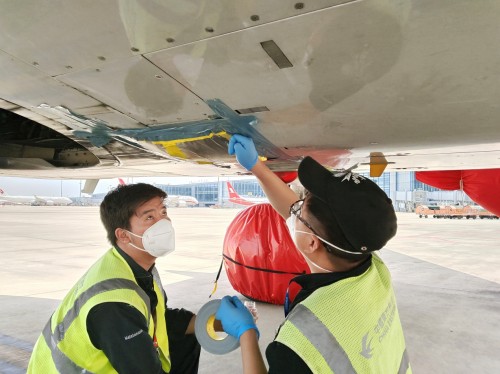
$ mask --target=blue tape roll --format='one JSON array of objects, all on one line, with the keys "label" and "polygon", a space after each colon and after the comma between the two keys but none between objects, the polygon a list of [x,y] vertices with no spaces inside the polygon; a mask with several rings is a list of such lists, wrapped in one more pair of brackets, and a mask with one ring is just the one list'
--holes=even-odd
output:
[{"label": "blue tape roll", "polygon": [[230,335],[220,339],[215,336],[213,330],[213,320],[221,302],[221,299],[214,299],[203,305],[197,314],[195,322],[195,334],[199,343],[204,349],[210,353],[220,355],[228,353],[239,347],[239,340],[236,338]]}]

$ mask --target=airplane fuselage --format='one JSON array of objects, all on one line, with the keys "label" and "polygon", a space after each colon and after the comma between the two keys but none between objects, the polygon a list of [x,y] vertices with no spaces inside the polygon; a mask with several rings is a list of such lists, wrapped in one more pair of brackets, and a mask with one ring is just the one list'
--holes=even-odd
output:
[{"label": "airplane fuselage", "polygon": [[28,196],[16,196],[2,195],[0,197],[0,201],[10,204],[37,205],[42,206],[49,205],[57,205],[64,206],[72,204],[72,200],[66,197],[36,196],[38,195]]}]

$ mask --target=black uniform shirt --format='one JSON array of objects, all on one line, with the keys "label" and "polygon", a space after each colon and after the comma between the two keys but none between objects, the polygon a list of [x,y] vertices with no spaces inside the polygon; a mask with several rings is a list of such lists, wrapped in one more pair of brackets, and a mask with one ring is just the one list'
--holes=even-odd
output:
[{"label": "black uniform shirt", "polygon": [[[104,352],[116,371],[122,374],[133,373],[164,373],[157,352],[149,335],[147,322],[142,313],[135,308],[128,304],[116,302],[109,302],[100,304],[92,308],[87,317],[87,331],[94,346]],[[150,298],[151,312],[156,308],[158,301],[153,285],[152,266],[147,272],[120,248],[116,248],[118,252],[126,261],[130,267],[138,284]],[[184,309],[166,309],[166,318],[169,341],[177,336],[183,336],[193,315],[194,314]],[[167,304],[167,297],[164,292],[165,304]]]},{"label": "black uniform shirt", "polygon": [[[300,285],[302,288],[295,298],[291,306],[290,311],[299,303],[304,300],[319,288],[330,285],[340,280],[361,275],[371,266],[371,255],[368,259],[355,268],[345,272],[319,273],[301,275],[294,278],[293,281]],[[312,372],[306,364],[295,352],[285,345],[276,341],[274,341],[267,346],[266,355],[269,367],[269,373],[274,374],[280,374],[284,373],[291,374],[307,374]]]}]

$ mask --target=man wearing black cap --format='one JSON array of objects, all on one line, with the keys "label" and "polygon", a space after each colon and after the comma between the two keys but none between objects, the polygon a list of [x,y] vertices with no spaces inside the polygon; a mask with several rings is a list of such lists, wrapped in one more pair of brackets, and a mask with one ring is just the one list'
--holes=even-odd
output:
[{"label": "man wearing black cap", "polygon": [[[302,200],[259,159],[252,140],[237,134],[230,139],[229,154],[235,154],[239,163],[256,176],[274,208],[286,219],[292,238],[311,269],[311,274],[298,276],[293,280],[303,288],[291,304],[285,299],[285,318],[275,338],[265,351],[271,373],[412,373],[409,361],[389,271],[379,257],[372,252],[381,249],[395,235],[397,228],[396,216],[390,199],[374,182],[350,171],[330,172],[309,156],[299,164],[298,177],[307,192]],[[244,373],[267,373],[258,345],[258,331],[249,313],[237,299],[225,296],[216,315],[229,335],[240,337]]]}]

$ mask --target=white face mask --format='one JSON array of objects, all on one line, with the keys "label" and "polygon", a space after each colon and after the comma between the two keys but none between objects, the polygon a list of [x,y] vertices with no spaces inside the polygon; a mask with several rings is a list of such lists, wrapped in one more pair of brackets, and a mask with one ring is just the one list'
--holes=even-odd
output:
[{"label": "white face mask", "polygon": [[[307,257],[302,251],[298,249],[298,247],[296,239],[296,233],[302,233],[314,235],[317,236],[313,233],[309,233],[304,231],[296,230],[296,216],[292,213],[289,218],[286,219],[286,223],[290,233],[292,239],[299,253],[303,256],[307,263],[312,265],[319,269],[324,271],[325,272],[333,272],[330,270],[328,270],[318,265]],[[318,237],[318,239],[320,239],[321,240],[322,239]]]},{"label": "white face mask", "polygon": [[[286,223],[290,233],[292,239],[297,249],[298,249],[296,238],[296,233],[301,233],[315,236],[321,241],[326,244],[340,251],[351,254],[358,255],[363,255],[363,253],[353,252],[345,250],[329,242],[312,232],[307,232],[299,230],[296,230],[296,216],[292,213],[288,219],[287,217]],[[331,270],[328,270],[318,265],[309,259],[303,252],[299,250],[299,251],[308,263],[312,264],[313,266],[326,272],[331,272]]]},{"label": "white face mask", "polygon": [[296,217],[294,214],[290,214],[290,218],[289,216],[286,220],[286,224],[288,228],[289,232],[294,243],[296,245],[295,232]]},{"label": "white face mask", "polygon": [[144,249],[138,247],[131,243],[127,243],[135,248],[146,252],[155,257],[159,257],[167,255],[175,250],[175,234],[174,229],[170,221],[166,219],[161,219],[145,231],[142,236],[133,233],[128,231],[131,234],[142,239],[142,242]]}]

